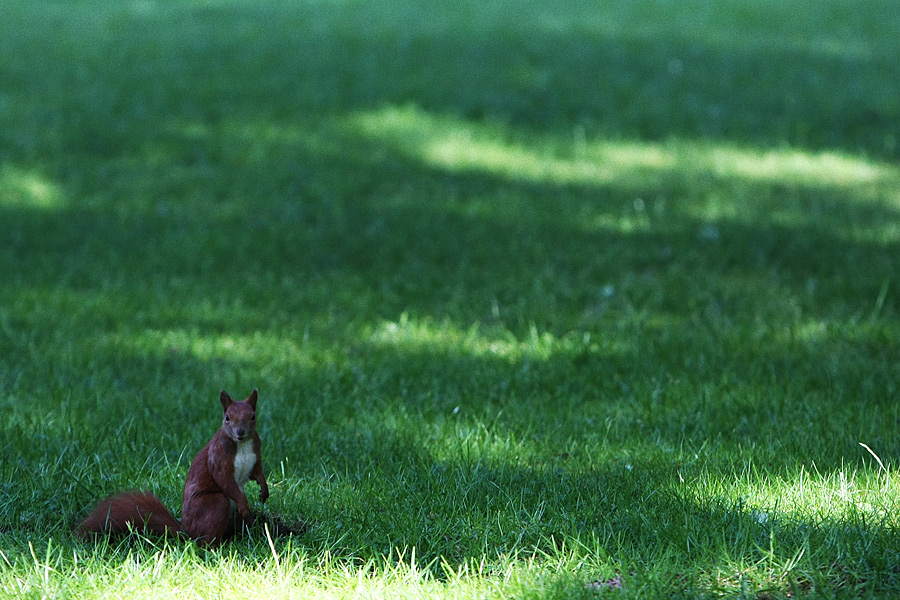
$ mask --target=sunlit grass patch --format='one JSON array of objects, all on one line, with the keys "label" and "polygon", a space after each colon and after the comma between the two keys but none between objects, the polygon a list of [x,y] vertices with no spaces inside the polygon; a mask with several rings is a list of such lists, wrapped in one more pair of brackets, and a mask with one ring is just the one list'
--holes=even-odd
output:
[{"label": "sunlit grass patch", "polygon": [[138,333],[126,332],[107,334],[96,341],[98,351],[119,352],[134,355],[156,355],[160,357],[171,356],[183,353],[199,361],[213,361],[217,359],[225,359],[239,363],[256,362],[277,365],[289,364],[294,368],[307,368],[310,364],[310,355],[303,347],[303,340],[282,336],[272,336],[260,332],[248,335],[222,334],[218,335],[180,330],[149,330]]},{"label": "sunlit grass patch", "polygon": [[60,188],[57,184],[36,172],[6,164],[0,164],[0,210],[13,208],[46,210],[59,208],[64,205],[64,197]]},{"label": "sunlit grass patch", "polygon": [[0,592],[13,597],[28,597],[33,594],[50,592],[71,597],[142,598],[192,598],[200,595],[235,599],[258,595],[282,598],[434,598],[508,598],[512,595],[543,596],[542,591],[562,598],[566,590],[580,596],[579,584],[568,572],[575,562],[562,556],[551,560],[554,574],[547,576],[534,556],[492,567],[478,561],[456,566],[445,563],[423,563],[413,548],[399,549],[389,560],[358,563],[331,557],[316,557],[293,545],[267,547],[263,539],[255,550],[268,554],[269,560],[261,564],[244,553],[226,550],[202,556],[189,548],[148,546],[135,548],[120,557],[108,546],[103,553],[86,553],[82,547],[69,555],[51,542],[45,547],[31,547],[30,555],[7,560],[5,566],[21,573],[17,579],[0,578]]},{"label": "sunlit grass patch", "polygon": [[[493,173],[515,180],[559,183],[602,183],[631,176],[642,169],[657,170],[673,166],[674,158],[656,147],[625,143],[590,148],[573,138],[568,149],[553,144],[535,145],[504,139],[503,130],[497,125],[480,126],[450,117],[434,116],[409,106],[403,110],[393,108],[354,116],[349,122],[350,126],[375,139],[393,145],[414,159],[455,172],[471,171]],[[574,147],[584,156],[571,157]]]},{"label": "sunlit grass patch", "polygon": [[897,475],[888,471],[857,469],[848,465],[839,465],[832,471],[821,473],[813,461],[808,467],[805,463],[787,474],[761,472],[749,464],[732,478],[710,478],[706,475],[683,483],[700,506],[736,502],[733,508],[757,523],[768,527],[789,526],[802,523],[836,523],[860,520],[869,522],[871,526],[887,531],[897,526]]},{"label": "sunlit grass patch", "polygon": [[506,332],[502,332],[491,334],[489,330],[482,332],[476,326],[464,331],[456,327],[451,323],[432,323],[428,321],[411,321],[408,315],[402,315],[398,321],[383,323],[374,329],[367,340],[373,344],[387,349],[394,348],[404,353],[422,352],[447,353],[475,358],[487,356],[502,358],[508,360],[539,359],[551,356],[566,344],[545,331],[542,335],[534,327],[527,338],[520,340]]},{"label": "sunlit grass patch", "polygon": [[432,115],[412,107],[402,109],[390,108],[353,116],[349,123],[363,133],[388,144],[423,162],[453,171],[470,171],[496,173],[512,179],[538,182],[603,184],[615,182],[636,185],[647,182],[652,176],[675,172],[778,184],[820,187],[843,187],[888,181],[896,185],[900,177],[900,171],[894,166],[830,152],[814,153],[791,149],[762,151],[706,141],[676,140],[658,143],[641,143],[580,138],[576,129],[570,140],[564,141],[554,138],[519,140],[506,139],[500,125],[478,125],[448,116]]},{"label": "sunlit grass patch", "polygon": [[573,138],[573,146],[584,153],[583,157],[554,156],[553,146],[541,148],[515,142],[505,142],[498,138],[499,128],[490,127],[484,128],[449,118],[433,117],[411,108],[401,111],[392,110],[381,114],[362,115],[357,119],[363,131],[385,141],[397,143],[414,158],[453,171],[467,171],[495,173],[514,179],[538,182],[565,183],[601,183],[624,177],[642,169],[660,170],[674,165],[674,158],[656,147],[625,143],[596,147],[580,146]]},{"label": "sunlit grass patch", "polygon": [[891,178],[895,184],[900,173],[895,167],[876,163],[863,159],[829,153],[814,154],[790,149],[775,151],[756,152],[725,147],[714,148],[707,153],[700,153],[701,164],[709,165],[715,174],[725,177],[731,176],[774,183],[791,183],[808,185],[816,187],[836,186],[840,187],[879,182]]}]

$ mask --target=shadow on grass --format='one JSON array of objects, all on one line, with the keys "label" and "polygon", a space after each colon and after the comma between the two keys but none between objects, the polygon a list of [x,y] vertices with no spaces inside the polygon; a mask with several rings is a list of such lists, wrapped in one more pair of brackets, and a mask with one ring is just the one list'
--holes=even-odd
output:
[{"label": "shadow on grass", "polygon": [[[711,494],[698,483],[705,479],[733,480],[738,466],[735,451],[743,445],[756,449],[746,455],[766,473],[746,476],[751,488],[779,475],[791,482],[800,461],[811,461],[830,474],[856,442],[820,421],[818,430],[807,421],[826,413],[844,412],[848,431],[859,410],[834,393],[796,403],[744,388],[758,385],[758,376],[728,369],[732,381],[706,387],[707,399],[688,405],[671,379],[662,380],[665,391],[677,398],[671,405],[648,389],[652,382],[631,357],[572,344],[545,357],[472,356],[451,348],[434,352],[386,347],[382,336],[350,350],[351,360],[326,367],[298,368],[289,360],[270,366],[261,412],[265,457],[274,494],[267,509],[287,519],[302,517],[315,524],[294,546],[350,564],[399,560],[395,553],[415,548],[418,563],[443,578],[443,567],[532,559],[588,564],[565,577],[583,585],[605,575],[592,570],[599,563],[616,566],[635,587],[660,564],[683,579],[662,584],[680,589],[737,589],[740,575],[721,569],[744,564],[749,579],[765,571],[770,579],[749,584],[787,591],[792,585],[821,590],[855,587],[876,592],[895,588],[897,553],[893,517],[870,497],[845,500],[837,517],[759,503],[730,488]],[[41,478],[3,491],[17,508],[6,551],[27,553],[24,540],[46,534],[44,511],[76,517],[101,494],[136,486],[143,477],[174,508],[189,457],[216,428],[215,394],[200,392],[211,382],[257,373],[260,361],[167,355],[164,348],[143,354],[117,348],[99,348],[88,360],[104,369],[61,360],[55,376],[72,379],[74,393],[22,435],[32,438],[31,454],[18,457],[24,466],[41,465]],[[48,496],[40,481],[65,481],[66,494]],[[771,421],[788,444],[774,447],[765,428]],[[4,427],[6,440],[19,437],[15,428]],[[24,510],[21,495],[31,494],[32,503]],[[90,453],[90,468],[84,468],[84,449]],[[104,393],[78,397],[94,387]]]},{"label": "shadow on grass", "polygon": [[[175,114],[207,123],[264,118],[279,122],[412,104],[432,113],[457,115],[467,120],[500,122],[512,129],[555,134],[570,140],[575,131],[594,136],[647,140],[696,137],[762,147],[789,145],[812,150],[840,150],[889,160],[897,158],[900,121],[891,6],[876,1],[867,16],[850,21],[827,9],[790,13],[792,26],[785,32],[777,16],[761,26],[744,7],[729,6],[715,12],[697,5],[674,12],[662,5],[602,7],[578,3],[499,3],[495,5],[388,2],[364,6],[303,2],[275,7],[249,3],[223,3],[217,6],[155,5],[146,9],[96,3],[89,19],[87,9],[18,8],[10,14],[27,22],[39,15],[46,24],[69,17],[73,24],[59,26],[57,44],[44,45],[40,27],[13,27],[8,53],[18,60],[7,68],[13,81],[27,88],[38,114],[65,110],[52,121],[63,147],[69,154],[114,158],[159,135],[158,122]],[[7,130],[10,146],[22,150],[23,140]],[[44,54],[29,56],[26,50],[41,45]]]},{"label": "shadow on grass", "polygon": [[[94,41],[72,59],[65,44],[48,48],[52,60],[19,58],[11,124],[0,132],[5,173],[23,173],[13,188],[21,202],[0,202],[0,219],[8,228],[0,260],[3,277],[1,406],[18,417],[2,425],[5,440],[32,439],[18,466],[42,465],[43,481],[71,481],[64,466],[46,456],[97,455],[84,472],[145,473],[144,460],[173,474],[185,448],[199,448],[213,431],[217,388],[264,388],[269,468],[300,472],[303,486],[280,491],[322,525],[302,542],[355,561],[415,546],[420,557],[467,561],[522,552],[560,552],[560,541],[626,563],[659,558],[712,567],[725,555],[761,561],[775,539],[774,562],[784,565],[804,547],[809,564],[840,566],[846,555],[893,582],[893,528],[879,520],[840,521],[770,517],[735,500],[696,499],[678,487],[685,445],[715,444],[727,458],[704,457],[713,474],[733,473],[740,455],[787,475],[806,459],[830,473],[864,441],[896,448],[896,257],[894,181],[837,183],[741,177],[675,166],[637,168],[590,180],[517,175],[493,166],[456,168],[410,152],[399,135],[377,139],[358,128],[358,118],[398,106],[429,116],[449,135],[479,131],[499,148],[545,146],[538,158],[571,155],[581,138],[643,141],[700,140],[703,144],[860,153],[885,162],[897,157],[897,64],[877,52],[858,54],[613,31],[569,24],[555,33],[543,12],[494,32],[448,26],[387,26],[388,13],[372,5],[354,17],[380,26],[341,25],[339,8],[319,3],[298,9],[194,8],[163,37],[159,23],[121,12],[121,30],[91,29]],[[75,510],[36,482],[24,523]],[[119,489],[118,474],[66,489],[88,502],[90,488]],[[28,495],[4,486],[6,500],[24,506]],[[208,411],[182,401],[210,396]],[[274,36],[261,31],[282,18]]]},{"label": "shadow on grass", "polygon": [[[137,189],[122,195],[101,189],[60,192],[72,202],[50,210],[8,205],[0,210],[11,231],[3,258],[4,270],[24,298],[67,291],[86,302],[114,293],[117,301],[104,304],[90,319],[119,318],[129,307],[130,322],[152,328],[189,326],[216,331],[248,332],[318,322],[352,331],[407,312],[418,319],[447,320],[464,329],[479,323],[495,323],[522,337],[534,326],[557,335],[607,326],[621,316],[664,328],[686,319],[721,327],[789,328],[810,319],[894,317],[893,259],[900,251],[890,225],[898,220],[898,210],[884,198],[858,200],[868,189],[743,181],[699,173],[696,180],[680,180],[676,168],[647,181],[635,178],[613,183],[579,184],[521,181],[490,172],[456,172],[428,165],[346,133],[336,141],[350,156],[321,155],[299,143],[268,150],[291,156],[290,162],[270,165],[259,162],[245,170],[248,183],[212,182],[209,188],[181,177],[177,185],[189,195],[180,199],[156,171],[134,164],[122,173]],[[271,195],[251,196],[251,188],[265,180],[278,182]],[[236,140],[224,136],[194,143],[229,146]],[[99,196],[99,206],[75,198]]]},{"label": "shadow on grass", "polygon": [[[92,406],[112,422],[134,415],[133,407],[117,402],[104,407],[105,397],[144,398],[149,389],[162,396],[166,415],[175,399],[210,385],[253,387],[257,371],[280,399],[279,416],[302,423],[307,409],[329,406],[316,434],[324,434],[361,411],[377,420],[367,403],[390,405],[406,393],[425,416],[437,416],[467,404],[485,419],[506,411],[496,425],[518,435],[555,423],[558,437],[547,445],[562,455],[571,440],[613,423],[614,440],[628,446],[647,435],[675,448],[681,439],[718,439],[731,448],[760,443],[757,460],[789,465],[813,454],[832,466],[856,450],[856,441],[893,440],[881,418],[897,419],[891,392],[897,384],[889,363],[898,342],[877,327],[855,340],[828,323],[894,317],[893,293],[878,305],[899,247],[887,233],[883,241],[854,234],[897,221],[897,210],[885,202],[857,203],[843,189],[720,180],[701,184],[701,195],[723,194],[735,185],[744,198],[767,198],[774,211],[790,203],[795,214],[780,224],[767,220],[765,203],[716,220],[695,214],[690,181],[581,184],[533,183],[486,172],[454,172],[428,165],[337,129],[330,131],[346,155],[322,154],[297,142],[267,148],[291,156],[293,163],[247,169],[250,183],[236,184],[243,194],[263,179],[279,182],[270,198],[230,197],[226,181],[180,204],[156,173],[135,163],[123,171],[143,192],[120,200],[102,189],[77,189],[71,196],[99,194],[99,205],[72,203],[51,210],[4,206],[2,214],[13,230],[3,266],[16,286],[6,306],[7,389],[20,393],[23,379],[54,390],[52,404],[33,407],[58,413],[59,389],[71,388],[77,396],[68,419],[90,423]],[[255,349],[272,341],[308,339],[273,359]],[[175,140],[173,148],[229,146],[228,137]],[[637,198],[667,198],[663,212],[636,210]],[[535,217],[523,219],[489,201],[505,199]],[[486,346],[479,359],[464,341],[441,341],[446,333]],[[60,428],[34,423],[66,440],[72,433],[60,418]],[[239,338],[237,349],[216,345],[216,338]],[[367,534],[380,529],[377,517],[368,514]],[[559,410],[590,415],[579,424]],[[542,352],[539,337],[546,332],[554,342]],[[527,470],[511,478],[514,486],[531,476]],[[286,441],[276,456],[297,452]],[[207,352],[189,344],[210,339]],[[243,359],[240,338],[252,340]],[[762,444],[776,429],[781,440]],[[393,340],[382,328],[400,327]],[[839,413],[844,431],[831,429]],[[424,349],[416,350],[416,336],[424,337]],[[533,357],[526,348],[535,331]]]},{"label": "shadow on grass", "polygon": [[[16,65],[30,111],[15,110],[2,160],[58,187],[62,209],[1,208],[12,227],[3,267],[17,284],[39,295],[58,285],[89,294],[112,287],[155,325],[205,322],[209,328],[265,329],[273,316],[329,314],[325,322],[372,323],[401,314],[450,320],[462,327],[495,319],[520,336],[533,325],[557,333],[606,325],[610,304],[666,319],[695,315],[701,302],[711,317],[754,311],[761,320],[788,322],[796,315],[892,313],[893,287],[888,288],[897,242],[885,224],[897,221],[897,210],[883,194],[864,204],[854,201],[861,189],[774,182],[745,182],[701,172],[685,176],[680,165],[647,178],[636,172],[605,183],[530,182],[489,172],[443,169],[341,125],[343,118],[401,104],[491,129],[526,146],[537,139],[577,147],[577,138],[627,140],[697,139],[762,148],[782,146],[855,152],[890,160],[897,94],[884,91],[895,65],[875,42],[818,47],[793,41],[764,44],[740,37],[724,42],[735,25],[725,18],[704,36],[636,26],[641,15],[624,9],[605,24],[595,10],[529,5],[516,20],[499,11],[469,22],[458,10],[446,22],[399,2],[357,11],[334,5],[303,3],[289,7],[238,5],[104,9],[116,29],[88,28],[89,40],[73,58],[65,42],[47,49],[51,60]],[[711,206],[735,198],[727,216],[711,217]],[[161,18],[182,17],[160,37]],[[41,121],[53,124],[45,134],[34,129]],[[413,19],[400,28],[397,13]],[[27,33],[13,39],[27,48]],[[121,42],[115,58],[105,50]]]}]

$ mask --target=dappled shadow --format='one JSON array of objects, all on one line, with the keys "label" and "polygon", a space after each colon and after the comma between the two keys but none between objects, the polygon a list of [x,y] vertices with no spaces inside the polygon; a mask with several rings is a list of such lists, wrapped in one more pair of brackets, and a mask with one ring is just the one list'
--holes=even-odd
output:
[{"label": "dappled shadow", "polygon": [[[569,3],[498,3],[494,6],[390,3],[351,7],[340,3],[301,2],[275,6],[228,2],[212,6],[148,4],[144,10],[127,5],[105,7],[94,23],[81,23],[79,55],[72,56],[67,42],[74,33],[61,26],[61,44],[49,46],[41,58],[14,54],[18,64],[5,67],[16,80],[25,80],[37,113],[65,110],[53,121],[63,149],[71,153],[116,157],[159,136],[159,120],[169,117],[174,106],[186,118],[207,123],[249,119],[314,121],[322,116],[411,104],[439,114],[450,113],[469,120],[500,122],[514,129],[572,137],[574,132],[594,136],[648,140],[698,137],[764,147],[788,145],[815,150],[842,150],[887,159],[898,157],[899,120],[896,81],[900,80],[889,33],[876,40],[869,32],[891,25],[877,21],[886,4],[875,3],[865,18],[835,29],[828,11],[809,10],[786,31],[777,31],[782,20],[774,15],[763,28],[747,27],[728,11],[670,10],[661,4],[648,9]],[[64,18],[65,12],[36,8],[42,19]],[[30,29],[22,27],[12,40],[24,46]],[[23,140],[7,130],[10,148],[22,148]]]},{"label": "dappled shadow", "polygon": [[[669,414],[626,390],[611,375],[608,389],[580,380],[588,370],[625,370],[629,361],[612,351],[582,359],[559,352],[545,358],[511,359],[502,352],[470,353],[390,346],[390,330],[355,351],[356,364],[304,369],[282,363],[260,405],[261,435],[273,494],[267,510],[288,519],[302,514],[313,526],[291,545],[353,565],[395,559],[415,548],[416,561],[440,579],[451,568],[513,558],[606,557],[639,585],[646,566],[660,560],[683,566],[686,576],[676,587],[705,589],[711,582],[690,580],[692,575],[714,573],[726,558],[764,566],[774,587],[893,589],[897,576],[896,515],[891,484],[836,488],[831,510],[810,510],[802,504],[802,485],[830,489],[849,454],[835,436],[817,441],[789,413],[776,416],[787,438],[803,436],[803,457],[819,466],[798,466],[799,449],[786,447],[779,458],[753,452],[754,463],[774,458],[761,475],[723,449],[754,441],[737,431],[684,431],[685,415]],[[126,362],[158,364],[158,378],[114,387],[117,395],[135,399],[131,407],[97,398],[69,398],[57,410],[60,417],[33,424],[34,456],[21,456],[24,465],[37,464],[41,455],[59,458],[42,466],[43,477],[67,481],[67,494],[39,500],[71,523],[100,495],[135,486],[149,486],[175,509],[189,459],[216,427],[219,413],[214,394],[180,389],[188,381],[222,380],[252,369],[236,360],[199,360],[189,354],[171,362],[164,349],[150,355],[102,347],[91,360],[128,370]],[[36,506],[28,506],[9,533],[6,552],[26,551],[27,534],[42,531]],[[158,429],[145,426],[159,420],[178,424],[160,441]],[[90,448],[95,471],[69,470],[84,460],[84,448]],[[740,586],[737,573],[722,573],[724,590]],[[716,390],[727,411],[727,389],[753,383],[737,381]],[[878,481],[878,475],[864,466],[847,475]],[[722,424],[700,404],[696,420]],[[827,396],[817,410],[842,410]],[[756,430],[768,418],[746,411]],[[572,575],[590,581],[597,575],[582,569]],[[696,452],[684,450],[685,439],[696,441]],[[513,402],[527,409],[503,413]],[[122,478],[121,472],[140,477],[139,482]],[[147,388],[159,397],[147,403]],[[238,544],[260,545],[259,537]],[[260,558],[252,553],[245,558],[252,564]],[[782,485],[780,501],[771,496]]]},{"label": "dappled shadow", "polygon": [[[897,65],[878,49],[825,50],[809,45],[653,33],[626,23],[607,25],[550,6],[496,32],[412,12],[412,24],[373,4],[356,12],[333,2],[276,7],[171,5],[142,15],[123,8],[86,27],[91,41],[72,59],[65,43],[1,69],[14,80],[12,127],[0,127],[0,182],[3,225],[0,402],[3,439],[32,439],[15,464],[65,484],[66,497],[40,498],[15,512],[18,527],[40,528],[44,513],[74,515],[102,493],[136,485],[116,473],[144,473],[175,506],[187,460],[215,429],[217,388],[263,390],[262,425],[270,471],[282,470],[274,507],[297,506],[317,524],[302,543],[362,561],[413,546],[421,558],[460,561],[558,549],[555,542],[649,558],[658,553],[712,564],[731,548],[760,559],[773,535],[782,542],[775,559],[786,561],[802,548],[816,548],[816,563],[838,565],[847,546],[870,544],[861,561],[893,579],[895,525],[881,514],[848,524],[788,515],[689,494],[681,478],[694,447],[703,458],[689,468],[724,478],[738,470],[737,455],[791,478],[798,462],[815,463],[826,476],[862,459],[858,441],[869,442],[889,464],[896,462],[897,386],[897,279],[897,151]],[[787,144],[806,157],[795,171],[770,168]],[[87,480],[73,478],[61,456],[93,459]],[[748,168],[718,169],[719,147]],[[439,153],[475,148],[468,162]],[[412,128],[384,128],[391,119],[409,119]],[[648,513],[677,515],[678,520],[645,519]],[[210,28],[227,15],[234,29]],[[20,493],[3,484],[4,500]],[[176,19],[161,37],[161,21]]]},{"label": "dappled shadow", "polygon": [[[315,514],[327,515],[298,543],[351,564],[408,559],[413,548],[417,563],[439,578],[456,569],[513,558],[524,561],[566,558],[576,565],[587,556],[607,558],[641,586],[651,564],[666,563],[684,571],[675,589],[739,589],[742,572],[723,572],[723,565],[738,557],[738,564],[762,566],[765,580],[750,584],[773,589],[891,589],[897,578],[896,524],[888,489],[865,496],[854,490],[838,502],[835,512],[812,515],[790,505],[798,499],[796,489],[773,504],[724,489],[712,493],[700,483],[717,470],[706,457],[694,465],[662,452],[649,460],[633,460],[625,454],[601,457],[588,469],[577,452],[537,458],[518,454],[515,447],[502,447],[502,436],[458,426],[454,459],[441,458],[442,451],[400,431],[356,429],[358,423],[348,423],[342,431],[334,427],[330,443],[341,446],[342,456],[356,455],[345,468],[331,463],[303,487],[290,490],[296,504]],[[588,569],[576,567],[573,576],[582,578],[581,586],[597,576]],[[773,486],[772,480],[747,479],[747,488]],[[807,485],[823,485],[822,479],[806,473]],[[803,472],[784,473],[788,481],[804,478]],[[855,563],[846,562],[851,547]],[[364,548],[351,540],[366,539]]]},{"label": "dappled shadow", "polygon": [[[55,206],[3,205],[0,214],[12,233],[2,255],[6,306],[7,389],[15,389],[24,371],[42,384],[93,386],[78,369],[126,394],[142,395],[145,388],[168,390],[167,378],[189,391],[214,382],[258,385],[236,380],[247,366],[266,365],[263,376],[275,390],[310,390],[310,397],[350,397],[337,414],[355,410],[362,392],[389,398],[450,369],[461,384],[448,395],[490,408],[493,396],[508,402],[553,390],[552,401],[591,401],[590,410],[611,401],[631,424],[621,437],[664,431],[671,444],[686,432],[699,438],[725,436],[737,443],[768,434],[770,423],[814,424],[817,410],[846,409],[852,429],[844,443],[828,450],[833,459],[873,428],[873,406],[888,407],[897,382],[887,366],[898,342],[884,337],[852,339],[835,329],[830,320],[896,319],[893,266],[900,249],[889,227],[898,220],[897,208],[868,183],[824,186],[815,182],[754,180],[665,166],[594,181],[527,180],[487,169],[455,169],[422,160],[401,144],[375,138],[338,119],[310,127],[290,122],[217,127],[166,119],[162,141],[110,161],[112,191],[89,179],[46,176],[59,199]],[[473,358],[464,346],[452,356],[422,352],[403,357],[403,344],[369,344],[374,330],[405,315],[413,322],[464,332],[474,329],[486,344],[511,339],[525,343],[532,331],[572,342],[569,351],[553,347],[548,368],[539,360],[505,356]],[[117,358],[134,351],[126,345],[159,348],[160,357],[143,358],[159,375],[154,382],[123,380]],[[697,389],[698,415],[673,414],[659,394],[671,389]],[[703,204],[736,191],[750,201],[719,217],[704,212]],[[497,362],[496,379],[463,384],[484,360]],[[814,406],[806,419],[796,420],[791,404]],[[221,179],[209,176],[204,160],[218,165],[211,171],[235,175]],[[745,408],[744,421],[714,417]],[[372,385],[357,386],[373,370],[381,371]],[[776,385],[783,398],[767,396],[764,386]],[[335,382],[303,374],[327,371]],[[74,367],[62,376],[56,372],[75,357]]]},{"label": "dappled shadow", "polygon": [[[533,325],[556,334],[608,325],[608,319],[630,309],[669,320],[702,317],[720,327],[734,315],[754,314],[772,327],[795,325],[798,319],[871,314],[885,285],[889,285],[899,247],[891,231],[899,210],[884,198],[860,199],[866,188],[742,181],[700,173],[689,179],[676,169],[662,170],[645,182],[638,178],[603,183],[529,182],[489,172],[458,172],[422,163],[390,147],[335,129],[328,136],[347,152],[332,155],[297,143],[272,144],[266,151],[291,155],[294,162],[279,165],[251,164],[242,170],[247,182],[218,182],[192,190],[190,199],[173,197],[167,183],[137,164],[123,169],[128,179],[148,189],[130,196],[106,197],[98,207],[77,202],[47,210],[16,206],[0,208],[13,233],[5,253],[5,271],[23,294],[40,294],[60,286],[85,298],[114,289],[118,299],[105,308],[120,315],[123,303],[134,302],[133,323],[152,328],[187,325],[218,331],[266,330],[298,315],[344,321],[350,327],[396,318],[402,312],[438,320],[449,319],[461,327],[494,320],[521,336]],[[722,216],[709,215],[707,205],[734,190],[746,201]],[[273,195],[262,198],[243,195],[265,178],[273,184]],[[223,134],[194,142],[202,147],[239,141]],[[893,292],[878,306],[881,316],[893,316]],[[76,196],[77,190],[63,184],[63,196]],[[866,270],[852,268],[865,261]]]},{"label": "dappled shadow", "polygon": [[[7,130],[3,162],[35,172],[59,189],[59,208],[2,207],[4,221],[13,224],[4,266],[18,286],[39,295],[58,285],[87,294],[110,287],[130,303],[143,326],[161,328],[190,322],[205,329],[266,329],[285,315],[307,314],[329,326],[338,321],[361,326],[407,313],[466,326],[494,319],[520,336],[533,325],[556,334],[606,325],[610,307],[675,318],[699,314],[696,288],[709,300],[706,313],[726,319],[730,311],[758,311],[760,319],[789,324],[797,312],[811,316],[866,313],[889,280],[897,244],[885,225],[897,221],[897,209],[888,199],[861,188],[772,181],[741,182],[677,165],[662,169],[626,170],[607,181],[524,180],[501,173],[443,167],[345,123],[353,116],[400,104],[452,118],[447,127],[486,124],[519,145],[611,138],[634,140],[697,139],[766,148],[783,146],[855,152],[889,160],[895,95],[884,87],[895,64],[863,38],[818,46],[793,37],[769,43],[727,36],[728,23],[714,23],[705,38],[693,27],[680,34],[636,26],[638,16],[625,11],[606,24],[596,9],[536,6],[513,18],[491,13],[497,32],[472,23],[445,22],[421,8],[406,7],[402,27],[393,6],[356,11],[334,4],[300,3],[279,8],[248,5],[123,7],[107,11],[117,29],[88,28],[91,41],[75,58],[53,55],[15,66],[18,77],[27,81],[32,120]],[[726,197],[737,189],[746,201],[731,214],[712,219],[701,210],[706,198]],[[29,156],[50,143],[56,149],[35,165]],[[40,122],[52,122],[49,138],[27,129]],[[276,305],[253,289],[278,289]],[[161,21],[181,17],[160,37]],[[846,268],[866,256],[867,271]],[[893,292],[879,310],[892,315]],[[760,79],[777,62],[779,75]],[[263,34],[277,20],[276,35]],[[874,199],[857,202],[860,191]]]}]

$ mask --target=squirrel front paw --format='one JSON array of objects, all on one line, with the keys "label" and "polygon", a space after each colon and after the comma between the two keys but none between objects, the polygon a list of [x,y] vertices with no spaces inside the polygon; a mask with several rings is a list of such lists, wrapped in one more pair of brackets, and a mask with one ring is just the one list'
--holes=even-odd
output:
[{"label": "squirrel front paw", "polygon": [[264,504],[267,500],[269,496],[269,491],[267,486],[262,486],[260,492],[260,502]]}]

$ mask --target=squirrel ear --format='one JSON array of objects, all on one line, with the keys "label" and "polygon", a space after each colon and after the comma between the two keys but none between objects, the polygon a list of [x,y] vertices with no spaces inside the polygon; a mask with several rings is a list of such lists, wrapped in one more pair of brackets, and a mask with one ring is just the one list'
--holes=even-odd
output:
[{"label": "squirrel ear", "polygon": [[254,388],[246,401],[251,407],[255,409],[258,398],[258,390]]},{"label": "squirrel ear", "polygon": [[222,404],[224,410],[227,410],[230,405],[235,401],[231,398],[225,390],[222,390],[220,394],[220,400]]}]

